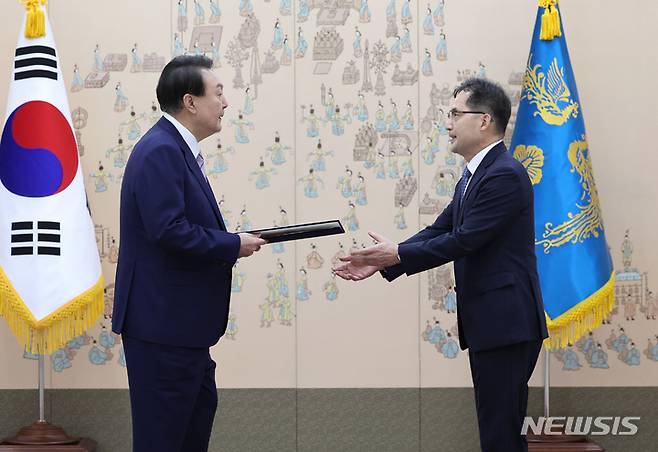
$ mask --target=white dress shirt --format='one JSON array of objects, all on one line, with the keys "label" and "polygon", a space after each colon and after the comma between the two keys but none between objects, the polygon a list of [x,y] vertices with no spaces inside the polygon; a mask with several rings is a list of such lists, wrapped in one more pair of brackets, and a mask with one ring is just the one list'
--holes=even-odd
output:
[{"label": "white dress shirt", "polygon": [[193,154],[195,161],[201,150],[198,142],[192,133],[182,124],[172,116],[170,114],[163,112],[163,117],[173,124],[178,131]]},{"label": "white dress shirt", "polygon": [[464,193],[466,193],[469,184],[478,167],[489,151],[504,140],[501,139],[489,145],[479,152],[468,162],[467,167],[471,175],[468,181],[464,190]]}]

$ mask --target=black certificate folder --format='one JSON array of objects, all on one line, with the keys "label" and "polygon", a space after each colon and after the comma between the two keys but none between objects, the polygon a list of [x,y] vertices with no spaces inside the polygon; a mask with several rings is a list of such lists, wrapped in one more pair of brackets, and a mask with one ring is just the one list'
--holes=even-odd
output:
[{"label": "black certificate folder", "polygon": [[257,235],[271,243],[289,241],[346,233],[339,220],[333,220],[327,221],[294,225],[247,231],[246,232]]}]

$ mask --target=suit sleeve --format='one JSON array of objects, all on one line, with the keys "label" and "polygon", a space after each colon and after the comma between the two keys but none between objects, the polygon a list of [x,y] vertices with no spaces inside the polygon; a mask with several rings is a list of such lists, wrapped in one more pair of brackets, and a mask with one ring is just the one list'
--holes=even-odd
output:
[{"label": "suit sleeve", "polygon": [[425,240],[400,244],[399,249],[402,269],[408,276],[442,265],[460,258],[481,248],[491,242],[513,221],[518,217],[521,211],[528,203],[527,193],[517,173],[512,168],[504,168],[494,172],[481,184],[472,205],[465,216],[464,221],[454,232],[450,231]]},{"label": "suit sleeve", "polygon": [[[433,224],[420,231],[400,244],[400,245],[418,242],[423,242],[451,231],[452,230],[453,200],[449,204],[437,218]],[[405,273],[405,270],[402,263],[386,268],[380,272],[382,276],[390,282]]]},{"label": "suit sleeve", "polygon": [[178,148],[164,145],[155,149],[146,156],[133,188],[133,193],[148,240],[154,242],[171,251],[188,253],[228,264],[232,266],[238,258],[240,246],[240,239],[238,235],[213,228],[204,227],[190,222],[185,216],[184,184],[187,167],[182,154]]}]

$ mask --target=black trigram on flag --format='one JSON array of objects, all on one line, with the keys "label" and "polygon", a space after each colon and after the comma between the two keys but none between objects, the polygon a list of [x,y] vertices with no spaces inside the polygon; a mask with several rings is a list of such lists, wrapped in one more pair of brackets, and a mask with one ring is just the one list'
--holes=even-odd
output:
[{"label": "black trigram on flag", "polygon": [[36,45],[17,48],[15,52],[14,73],[14,81],[32,78],[46,78],[54,80],[58,79],[56,52],[52,47]]},{"label": "black trigram on flag", "polygon": [[40,255],[60,256],[61,252],[60,240],[61,242],[60,222],[38,221],[35,229],[35,222],[28,221],[22,222],[12,222],[11,233],[11,256]]}]

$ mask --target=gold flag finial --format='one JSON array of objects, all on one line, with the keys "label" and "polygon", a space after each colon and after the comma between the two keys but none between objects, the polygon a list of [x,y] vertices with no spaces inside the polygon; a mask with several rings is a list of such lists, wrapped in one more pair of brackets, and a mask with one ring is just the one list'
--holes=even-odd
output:
[{"label": "gold flag finial", "polygon": [[542,15],[541,21],[540,40],[551,40],[557,37],[562,37],[561,29],[560,18],[557,6],[559,0],[539,0],[539,7],[543,7],[544,11]]},{"label": "gold flag finial", "polygon": [[19,0],[25,7],[27,11],[27,17],[25,31],[25,38],[34,38],[46,36],[45,17],[45,13],[41,6],[47,4],[47,0]]}]

